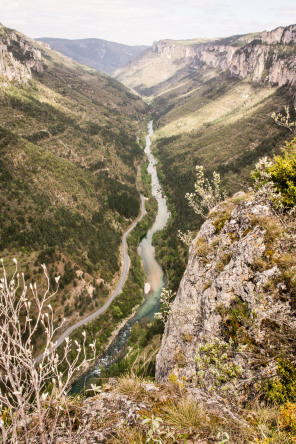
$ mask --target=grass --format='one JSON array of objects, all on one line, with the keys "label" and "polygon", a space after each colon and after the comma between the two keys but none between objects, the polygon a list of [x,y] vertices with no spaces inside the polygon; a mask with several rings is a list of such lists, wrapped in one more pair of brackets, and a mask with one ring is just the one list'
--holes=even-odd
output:
[{"label": "grass", "polygon": [[119,429],[116,430],[116,436],[112,438],[109,440],[109,444],[135,444],[146,443],[146,435],[144,431],[138,428],[134,429],[136,428],[129,426],[124,426]]},{"label": "grass", "polygon": [[211,247],[208,243],[207,239],[204,237],[199,237],[196,241],[196,251],[198,254],[202,259],[202,260],[206,262],[207,261],[207,257],[211,251]]},{"label": "grass", "polygon": [[[142,412],[142,418],[157,417],[161,419],[159,428],[154,428],[153,437],[162,436],[163,442],[174,443],[183,443],[187,440],[194,440],[198,439],[204,442],[220,442],[224,438],[228,437],[226,441],[231,444],[241,443],[246,444],[254,443],[259,444],[291,444],[296,440],[295,425],[295,404],[289,402],[281,407],[274,405],[260,405],[256,402],[249,406],[239,409],[235,412],[241,420],[226,418],[217,411],[213,411],[207,407],[186,396],[184,389],[175,390],[173,383],[158,386],[158,391],[145,391],[145,381],[135,380],[134,376],[128,376],[119,380],[119,391],[129,396],[136,402],[144,402],[148,407],[148,411]],[[110,442],[118,443],[121,439],[125,440],[130,439],[133,443],[146,442],[148,429],[140,419],[133,427],[123,426],[121,430],[116,430],[115,437]]]},{"label": "grass", "polygon": [[144,382],[143,378],[141,378],[133,374],[130,376],[124,376],[119,378],[118,381],[118,390],[122,393],[126,395],[135,399],[141,399],[141,398],[145,392],[143,388],[143,384]]},{"label": "grass", "polygon": [[258,107],[274,93],[274,88],[267,86],[258,90],[246,81],[242,81],[227,89],[224,94],[218,96],[205,104],[201,103],[202,96],[199,104],[197,100],[198,96],[202,93],[205,88],[192,94],[190,98],[181,95],[180,99],[183,103],[168,113],[164,119],[167,123],[159,129],[156,133],[157,138],[165,137],[202,129],[214,126],[225,126],[234,123],[242,117],[247,118],[254,113]]},{"label": "grass", "polygon": [[197,429],[202,426],[203,428],[208,421],[205,410],[194,401],[190,399],[185,398],[181,398],[178,403],[170,403],[163,408],[164,415],[163,416],[165,421],[174,426],[183,429]]},{"label": "grass", "polygon": [[[85,399],[82,397],[70,398],[68,405],[69,416],[65,410],[59,421],[58,427],[63,421],[68,427],[71,420],[73,438],[88,438],[82,426],[86,418],[92,422],[89,430],[109,435],[106,442],[110,443],[146,443],[149,437],[151,442],[168,443],[205,442],[237,444],[290,444],[296,441],[296,434],[295,417],[296,407],[293,402],[287,402],[281,406],[254,401],[249,405],[238,408],[224,403],[224,407],[228,407],[235,414],[236,418],[231,418],[216,404],[200,402],[188,396],[186,389],[176,382],[168,382],[164,384],[156,385],[151,381],[140,378],[129,372],[117,380],[117,384],[103,386],[102,393],[90,400],[94,409],[96,399],[100,402],[105,398],[104,405],[105,413],[89,417],[84,415],[84,405]],[[133,405],[132,410],[137,412],[137,416],[130,415],[130,410],[128,406],[131,401]],[[128,397],[127,403],[121,398],[120,393]],[[50,425],[50,416],[46,419]]]}]

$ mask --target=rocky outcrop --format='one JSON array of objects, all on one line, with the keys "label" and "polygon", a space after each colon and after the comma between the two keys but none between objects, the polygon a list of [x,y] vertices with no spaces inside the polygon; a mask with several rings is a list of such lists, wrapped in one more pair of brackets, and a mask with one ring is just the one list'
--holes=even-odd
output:
[{"label": "rocky outcrop", "polygon": [[164,41],[154,42],[152,51],[158,54],[162,57],[178,59],[188,59],[188,64],[194,69],[206,68],[207,67],[219,69],[224,71],[228,70],[232,76],[244,79],[248,76],[255,82],[267,82],[279,86],[296,84],[296,24],[285,28],[281,27],[269,32],[265,31],[262,33],[252,37],[244,36],[236,38],[224,39],[208,43],[184,46],[176,43]]},{"label": "rocky outcrop", "polygon": [[0,85],[4,86],[8,84],[6,82],[15,81],[22,83],[27,83],[32,77],[32,71],[43,73],[43,63],[41,53],[41,51],[34,47],[33,43],[15,31],[9,31],[0,24]]},{"label": "rocky outcrop", "polygon": [[265,31],[260,34],[259,34],[258,38],[263,42],[269,44],[287,44],[296,43],[296,25],[290,25],[292,26],[284,27],[279,27],[269,32]]},{"label": "rocky outcrop", "polygon": [[184,46],[173,42],[163,41],[156,41],[153,43],[152,50],[153,52],[158,54],[162,57],[170,59],[194,58],[195,54],[195,49],[191,46]]},{"label": "rocky outcrop", "polygon": [[[279,289],[286,289],[281,277],[274,251],[268,242],[267,231],[276,232],[279,237],[281,230],[269,206],[257,196],[251,196],[240,203],[230,212],[231,202],[226,202],[211,212],[209,218],[202,226],[190,249],[187,268],[181,282],[166,325],[161,347],[156,363],[156,382],[165,381],[172,376],[194,387],[200,387],[199,381],[203,388],[213,390],[213,385],[223,385],[227,378],[221,369],[223,359],[239,370],[240,384],[235,385],[243,387],[256,376],[256,381],[267,374],[272,374],[274,367],[272,350],[279,347],[269,330],[264,328],[268,323],[283,320],[288,325],[296,325],[292,312],[289,297],[279,297]],[[214,353],[218,353],[219,381],[214,381],[216,367],[209,368],[209,356],[201,363],[204,350]],[[231,342],[248,347],[252,343],[249,352],[245,354]],[[273,281],[278,291],[271,291],[268,285]],[[254,368],[250,358],[251,354],[257,362]],[[266,364],[260,368],[260,356]],[[238,199],[242,196],[235,196],[234,200]],[[224,352],[219,355],[219,348]],[[266,365],[267,360],[271,365]]]},{"label": "rocky outcrop", "polygon": [[[181,401],[188,400],[191,406],[196,408],[196,399],[202,416],[202,422],[206,423],[212,417],[218,418],[225,423],[227,422],[244,423],[244,419],[240,417],[219,397],[213,398],[196,390],[188,391],[173,382],[159,385],[139,380],[130,378],[123,378],[129,385],[128,393],[122,393],[122,379],[117,380],[113,378],[103,386],[100,394],[86,399],[77,397],[74,402],[70,401],[68,407],[71,417],[73,426],[70,440],[74,444],[145,442],[151,427],[151,421],[143,421],[147,418],[156,418],[155,414],[164,416],[159,429],[154,429],[154,442],[169,443],[173,442],[178,443],[185,442],[175,433],[176,427],[170,421],[164,410],[160,411],[161,407],[177,405]],[[51,428],[53,422],[49,420],[46,427],[53,437],[48,436],[48,442],[58,444],[65,444],[69,442],[69,426],[65,417],[60,417],[54,432]],[[208,443],[198,439],[201,430],[187,430],[191,437],[188,443]],[[40,436],[35,436],[36,428],[30,432],[30,443],[40,444]],[[162,441],[156,440],[160,432],[162,437]],[[36,419],[32,418],[32,424],[36,425]]]}]

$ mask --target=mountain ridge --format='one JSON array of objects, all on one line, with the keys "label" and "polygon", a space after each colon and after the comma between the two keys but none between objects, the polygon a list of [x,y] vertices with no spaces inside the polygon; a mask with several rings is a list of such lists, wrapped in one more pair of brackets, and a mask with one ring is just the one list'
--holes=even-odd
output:
[{"label": "mountain ridge", "polygon": [[[295,84],[296,62],[296,24],[285,27],[279,27],[273,30],[219,39],[207,42],[196,42],[186,45],[182,45],[176,41],[166,40],[156,41],[146,54],[141,54],[130,66],[121,68],[114,73],[115,77],[126,85],[149,97],[159,93],[157,86],[162,82],[177,74],[180,69],[187,68],[193,70],[205,69],[205,67],[229,71],[231,76],[245,79],[249,74],[254,82],[267,82],[278,85]],[[170,66],[173,59],[175,63],[167,73],[163,72],[152,77],[142,71],[148,66],[146,60],[149,56],[150,72],[153,68],[154,63],[156,72],[161,58],[166,59],[166,64]],[[144,68],[141,70],[141,63]]]},{"label": "mountain ridge", "polygon": [[98,70],[110,75],[117,69],[122,66],[129,64],[138,54],[148,48],[148,46],[142,45],[136,45],[132,46],[97,38],[75,39],[66,39],[58,38],[43,37],[35,39],[47,44],[53,49],[62,53],[75,60],[90,66]]}]

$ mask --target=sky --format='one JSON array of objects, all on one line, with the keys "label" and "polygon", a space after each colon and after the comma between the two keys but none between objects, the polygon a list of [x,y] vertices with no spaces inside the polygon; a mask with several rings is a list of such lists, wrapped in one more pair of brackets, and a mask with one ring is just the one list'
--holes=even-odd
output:
[{"label": "sky", "polygon": [[1,7],[0,21],[4,26],[16,29],[33,38],[44,37],[50,37],[74,39],[89,38],[99,38],[131,45],[143,44],[150,45],[156,40],[167,39],[188,39],[202,37],[221,37],[273,29],[279,26],[285,26],[296,23],[296,0],[235,0],[0,0],[5,6]]}]

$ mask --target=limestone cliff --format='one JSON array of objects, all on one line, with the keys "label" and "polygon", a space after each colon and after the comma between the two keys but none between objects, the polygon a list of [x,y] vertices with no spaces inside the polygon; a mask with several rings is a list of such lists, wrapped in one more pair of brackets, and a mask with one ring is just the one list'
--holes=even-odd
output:
[{"label": "limestone cliff", "polygon": [[8,84],[6,82],[15,81],[22,83],[26,83],[32,78],[32,71],[40,73],[43,71],[43,65],[41,53],[33,44],[29,39],[14,31],[7,29],[0,24],[0,86],[4,86]]},{"label": "limestone cliff", "polygon": [[212,42],[187,46],[183,46],[169,42],[163,41],[155,42],[153,46],[152,51],[163,57],[172,58],[182,60],[187,59],[187,63],[191,68],[198,69],[207,67],[230,71],[231,75],[241,78],[246,78],[249,74],[253,81],[260,82],[258,81],[268,82],[275,85],[296,85],[296,25],[292,25],[285,28],[280,27],[270,32],[265,31],[256,35],[235,37],[219,40]]},{"label": "limestone cliff", "polygon": [[[287,271],[283,265],[283,257],[288,258],[292,247],[285,245],[285,231],[279,224],[268,204],[255,196],[249,196],[237,205],[233,203],[243,197],[239,194],[231,201],[225,202],[211,212],[208,219],[202,226],[190,249],[187,268],[181,282],[166,325],[161,347],[156,364],[156,379],[159,383],[173,376],[193,387],[204,387],[206,391],[231,386],[230,379],[235,378],[236,393],[243,387],[275,372],[275,357],[280,352],[292,357],[294,352],[287,343],[282,328],[283,324],[295,329],[295,297],[287,284]],[[215,365],[209,365],[214,355],[217,361]],[[210,357],[205,354],[210,351]]]}]

